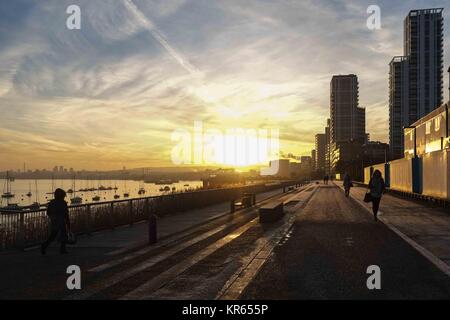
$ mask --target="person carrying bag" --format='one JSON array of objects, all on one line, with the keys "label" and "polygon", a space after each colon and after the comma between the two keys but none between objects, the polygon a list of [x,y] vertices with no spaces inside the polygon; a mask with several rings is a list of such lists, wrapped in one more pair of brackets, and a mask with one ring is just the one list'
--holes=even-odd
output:
[{"label": "person carrying bag", "polygon": [[368,188],[369,188],[368,192],[365,194],[364,201],[367,202],[372,202],[372,209],[374,216],[374,221],[378,221],[377,216],[382,195],[385,191],[385,183],[379,170],[375,170],[369,182]]}]

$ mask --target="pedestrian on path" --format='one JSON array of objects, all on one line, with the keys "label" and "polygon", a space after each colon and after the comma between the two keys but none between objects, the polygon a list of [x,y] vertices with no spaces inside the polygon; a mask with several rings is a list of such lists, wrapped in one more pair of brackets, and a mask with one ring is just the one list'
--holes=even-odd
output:
[{"label": "pedestrian on path", "polygon": [[385,191],[385,183],[379,170],[375,170],[369,182],[369,185],[370,195],[373,207],[374,220],[378,222],[378,220],[377,216],[381,199],[382,196]]},{"label": "pedestrian on path", "polygon": [[324,184],[328,184],[328,179],[329,179],[328,175],[325,175],[323,179]]},{"label": "pedestrian on path", "polygon": [[60,246],[60,254],[67,254],[66,245],[68,238],[68,230],[70,230],[70,220],[69,218],[67,202],[64,200],[66,196],[66,192],[59,188],[54,191],[54,199],[49,202],[47,209],[47,214],[50,219],[51,225],[51,232],[49,237],[41,246],[41,251],[42,255],[46,255],[46,250],[50,243],[54,241],[59,234]]},{"label": "pedestrian on path", "polygon": [[345,173],[343,183],[344,188],[345,192],[345,196],[348,197],[349,197],[350,192],[350,188],[353,187],[352,179],[348,173]]}]

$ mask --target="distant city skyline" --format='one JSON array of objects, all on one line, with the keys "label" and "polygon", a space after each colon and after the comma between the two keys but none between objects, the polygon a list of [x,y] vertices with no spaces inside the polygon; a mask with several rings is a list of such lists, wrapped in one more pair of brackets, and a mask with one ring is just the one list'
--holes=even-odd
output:
[{"label": "distant city skyline", "polygon": [[[449,65],[450,9],[445,1],[376,1],[381,10],[381,30],[369,30],[366,25],[368,7],[373,1],[243,1],[133,0],[135,8],[122,1],[39,1],[19,0],[0,3],[0,171],[20,168],[25,161],[30,168],[51,168],[56,164],[89,170],[116,170],[125,166],[131,168],[172,166],[170,152],[175,143],[171,139],[171,133],[178,128],[192,130],[194,121],[203,121],[209,128],[280,128],[280,150],[285,154],[310,155],[315,146],[315,133],[322,132],[329,115],[329,82],[332,75],[357,74],[359,82],[359,105],[366,109],[366,130],[373,140],[388,142],[389,124],[389,61],[403,52],[403,20],[410,10],[439,7],[444,7],[444,71]],[[69,4],[79,4],[82,14],[82,30],[66,30],[66,9]],[[448,101],[448,75],[444,73],[444,101]]]}]

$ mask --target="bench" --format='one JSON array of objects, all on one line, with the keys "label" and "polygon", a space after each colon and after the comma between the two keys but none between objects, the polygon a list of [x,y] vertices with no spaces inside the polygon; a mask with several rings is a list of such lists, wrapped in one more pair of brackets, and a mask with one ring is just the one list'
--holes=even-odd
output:
[{"label": "bench", "polygon": [[245,193],[243,197],[237,200],[231,200],[230,205],[230,211],[231,213],[235,212],[236,208],[248,208],[255,204],[256,202],[256,195],[254,194]]},{"label": "bench", "polygon": [[252,197],[248,196],[243,196],[241,199],[234,203],[236,207],[241,207],[246,208],[251,206],[252,204]]},{"label": "bench", "polygon": [[284,210],[283,202],[279,201],[273,201],[266,204],[259,209],[259,218],[261,223],[272,222],[276,221],[282,218],[284,212],[283,208]]},{"label": "bench", "polygon": [[246,197],[250,197],[251,199],[251,205],[255,205],[256,203],[256,194],[254,193],[244,193],[243,197],[248,198]]}]

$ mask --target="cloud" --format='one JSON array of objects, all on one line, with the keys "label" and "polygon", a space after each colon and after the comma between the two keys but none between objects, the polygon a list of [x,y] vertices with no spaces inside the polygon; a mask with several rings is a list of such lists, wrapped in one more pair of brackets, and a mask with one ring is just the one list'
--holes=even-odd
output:
[{"label": "cloud", "polygon": [[[366,108],[368,130],[373,138],[387,141],[388,123],[388,64],[393,55],[402,55],[403,19],[411,8],[439,6],[439,1],[414,1],[406,2],[378,1],[382,11],[382,30],[372,32],[366,28],[366,8],[372,1],[320,1],[258,0],[240,1],[146,0],[62,1],[53,0],[31,5],[22,0],[0,4],[0,126],[0,145],[5,156],[0,158],[0,169],[33,159],[37,166],[51,167],[57,162],[77,168],[112,168],[124,165],[170,165],[170,133],[177,128],[191,129],[194,121],[201,120],[207,126],[222,129],[232,127],[252,128],[277,127],[283,140],[282,151],[307,155],[314,146],[314,133],[323,132],[329,113],[329,83],[333,74],[357,73],[360,83],[360,104]],[[70,4],[79,4],[82,12],[82,28],[79,32],[65,29],[66,7]],[[445,23],[445,53],[449,44],[448,24]],[[450,12],[444,11],[446,22]]]},{"label": "cloud", "polygon": [[167,40],[161,31],[157,29],[153,22],[142,13],[133,2],[132,0],[123,0],[125,6],[133,15],[140,25],[150,32],[153,36],[170,55],[174,59],[184,68],[192,75],[196,75],[199,71],[196,67],[189,62],[187,58],[177,51]]}]

